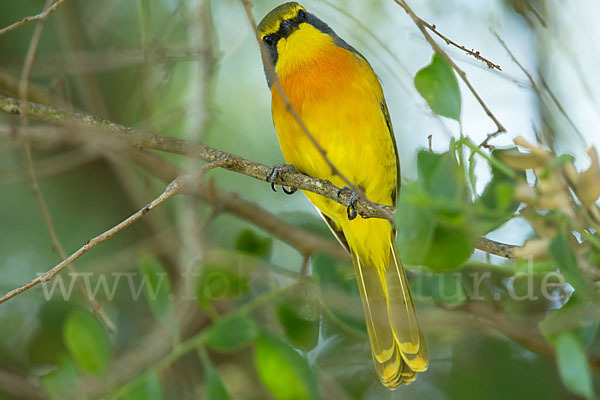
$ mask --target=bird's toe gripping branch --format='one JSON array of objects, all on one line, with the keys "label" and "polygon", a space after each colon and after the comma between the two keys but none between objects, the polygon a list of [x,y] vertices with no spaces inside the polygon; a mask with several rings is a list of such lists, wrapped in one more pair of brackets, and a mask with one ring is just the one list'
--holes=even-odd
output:
[{"label": "bird's toe gripping branch", "polygon": [[353,220],[357,217],[358,213],[356,209],[356,203],[359,199],[359,197],[350,187],[346,186],[344,186],[338,190],[337,196],[339,197],[343,192],[350,192],[350,196],[349,200],[347,204],[347,215],[349,220]]},{"label": "bird's toe gripping branch", "polygon": [[[285,181],[283,174],[288,172],[293,173],[298,173],[300,172],[294,165],[290,164],[275,164],[271,168],[267,174],[266,180],[271,183],[272,190],[276,192],[276,183],[279,179],[279,181]],[[282,185],[282,189],[286,194],[290,195],[296,192],[297,188],[290,187],[289,189]]]}]

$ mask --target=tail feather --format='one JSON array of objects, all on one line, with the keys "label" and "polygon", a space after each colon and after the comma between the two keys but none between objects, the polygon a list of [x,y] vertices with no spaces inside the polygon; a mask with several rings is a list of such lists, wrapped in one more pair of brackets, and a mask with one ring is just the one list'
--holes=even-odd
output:
[{"label": "tail feather", "polygon": [[418,372],[422,372],[426,370],[428,366],[429,356],[427,345],[423,335],[416,312],[409,285],[402,263],[398,257],[394,242],[390,241],[390,247],[391,257],[389,266],[385,274],[385,283],[388,295],[387,304],[391,327],[404,359],[410,368]]},{"label": "tail feather", "polygon": [[366,265],[357,254],[353,254],[353,259],[362,300],[365,317],[375,368],[382,383],[389,388],[395,388],[400,385],[410,383],[415,380],[418,372],[426,371],[428,364],[428,350],[417,318],[405,273],[397,256],[393,243],[390,243],[390,266],[384,272],[372,265]]}]

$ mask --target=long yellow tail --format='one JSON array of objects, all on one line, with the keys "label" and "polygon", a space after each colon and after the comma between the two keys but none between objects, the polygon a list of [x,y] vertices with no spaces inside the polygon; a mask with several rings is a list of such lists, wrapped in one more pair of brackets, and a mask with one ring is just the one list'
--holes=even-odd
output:
[{"label": "long yellow tail", "polygon": [[363,263],[357,254],[353,253],[353,261],[362,299],[366,323],[371,345],[374,364],[377,372],[382,383],[389,388],[393,389],[401,385],[410,383],[415,380],[418,372],[423,372],[428,368],[429,360],[428,349],[415,310],[407,279],[402,265],[397,255],[394,243],[390,240],[390,260],[388,268],[383,271],[374,266]]}]

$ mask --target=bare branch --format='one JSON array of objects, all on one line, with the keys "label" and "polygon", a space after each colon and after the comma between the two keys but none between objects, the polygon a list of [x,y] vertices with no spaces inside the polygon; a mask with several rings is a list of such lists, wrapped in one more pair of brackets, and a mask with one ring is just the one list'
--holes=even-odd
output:
[{"label": "bare branch", "polygon": [[141,218],[147,213],[161,204],[170,198],[185,191],[190,190],[198,186],[198,178],[202,178],[204,173],[208,170],[225,164],[229,160],[223,159],[204,165],[199,172],[193,173],[179,177],[169,184],[162,194],[147,205],[117,225],[85,243],[82,247],[53,268],[22,286],[11,291],[0,299],[1,304],[31,288],[40,284],[48,281],[74,261],[93,248],[105,241],[111,238]]},{"label": "bare branch", "polygon": [[[58,110],[47,106],[26,102],[25,107],[28,117],[52,123],[70,126],[81,129],[92,130],[96,133],[112,136],[125,141],[135,146],[188,156],[201,159],[207,162],[211,162],[226,158],[231,161],[224,168],[261,180],[265,182],[270,168],[264,165],[250,161],[236,155],[218,150],[205,145],[171,137],[141,132],[100,118],[73,112]],[[349,203],[350,193],[342,192],[338,195],[339,188],[328,181],[312,178],[300,173],[288,172],[283,171],[281,178],[274,182],[279,185],[284,185],[319,194],[345,206]],[[376,205],[372,202],[359,199],[356,203],[356,209],[363,218],[370,218],[374,217],[383,218],[393,221],[394,207],[385,205]],[[0,95],[0,111],[20,116],[22,103],[18,100]]]},{"label": "bare branch", "polygon": [[[216,213],[227,212],[251,223],[294,248],[304,256],[310,256],[317,252],[324,252],[342,260],[349,260],[349,254],[336,242],[311,233],[287,222],[254,203],[244,199],[236,193],[220,189],[211,181],[193,193],[200,200],[213,206]],[[129,158],[152,175],[166,183],[170,182],[181,175],[181,171],[176,167],[162,158],[138,149],[128,151],[116,149],[125,157]]]},{"label": "bare branch", "polygon": [[58,0],[44,11],[36,15],[32,16],[26,17],[4,28],[0,29],[0,36],[8,32],[18,28],[22,26],[31,22],[45,20],[48,16],[59,8],[65,0]]},{"label": "bare branch", "polygon": [[434,51],[444,58],[447,63],[453,68],[463,81],[491,120],[493,121],[497,128],[496,132],[489,134],[485,141],[480,144],[480,146],[484,147],[488,146],[488,141],[507,130],[504,127],[491,111],[467,78],[466,73],[456,65],[452,59],[448,55],[436,42],[431,36],[427,30],[434,26],[428,23],[416,15],[412,9],[408,5],[405,0],[394,0],[399,6],[403,8],[417,26]]},{"label": "bare branch", "polygon": [[469,50],[464,45],[460,45],[447,37],[438,31],[435,24],[430,24],[423,20],[424,25],[438,36],[444,40],[448,45],[452,45],[486,64],[489,69],[496,69],[500,71],[502,70],[501,66],[492,62],[481,55],[480,52],[473,49]]},{"label": "bare branch", "polygon": [[[236,155],[218,150],[199,143],[195,143],[176,138],[141,132],[114,123],[107,120],[73,112],[57,110],[50,107],[28,102],[27,107],[29,116],[38,120],[66,125],[88,130],[92,130],[99,135],[112,136],[125,141],[137,147],[157,150],[194,157],[211,163],[220,159],[227,159],[228,163],[222,167],[254,178],[265,182],[269,170],[267,166],[247,160]],[[344,192],[338,196],[339,188],[327,181],[313,178],[300,173],[284,172],[282,178],[274,182],[318,194],[344,205],[349,201],[349,194]],[[380,205],[376,208],[360,199],[357,202],[357,211],[365,218],[384,218],[393,221],[395,211],[392,206]],[[513,258],[512,252],[508,250],[517,246],[503,245],[485,238],[480,238],[477,243],[477,248],[483,251],[503,257]],[[18,115],[20,111],[20,104],[18,100],[0,95],[0,111]],[[32,134],[39,136],[44,136],[37,130],[31,130]],[[156,171],[160,174],[165,171]]]}]

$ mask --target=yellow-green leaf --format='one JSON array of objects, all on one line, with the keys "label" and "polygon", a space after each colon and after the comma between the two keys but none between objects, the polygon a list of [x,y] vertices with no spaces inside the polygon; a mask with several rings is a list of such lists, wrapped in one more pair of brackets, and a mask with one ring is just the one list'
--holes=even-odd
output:
[{"label": "yellow-green leaf", "polygon": [[278,400],[307,400],[318,399],[317,383],[314,375],[306,359],[303,357],[289,345],[279,339],[267,335],[263,335],[257,340],[255,350],[255,358],[258,374],[261,380],[271,393]]}]

